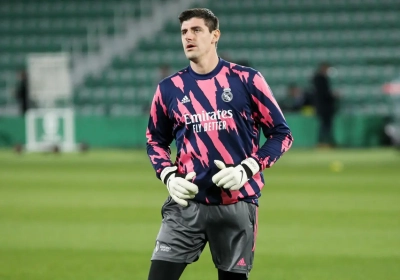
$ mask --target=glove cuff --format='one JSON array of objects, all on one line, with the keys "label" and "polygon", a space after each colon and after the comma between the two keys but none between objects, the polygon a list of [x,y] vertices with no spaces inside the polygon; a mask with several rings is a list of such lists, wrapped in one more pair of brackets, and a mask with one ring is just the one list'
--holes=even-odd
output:
[{"label": "glove cuff", "polygon": [[165,167],[162,171],[160,175],[160,178],[162,182],[166,185],[169,177],[177,171],[177,167],[175,166],[168,166],[170,167]]},{"label": "glove cuff", "polygon": [[254,175],[260,171],[260,167],[256,160],[250,157],[241,162],[241,164],[247,175],[248,179],[249,179],[254,176]]}]

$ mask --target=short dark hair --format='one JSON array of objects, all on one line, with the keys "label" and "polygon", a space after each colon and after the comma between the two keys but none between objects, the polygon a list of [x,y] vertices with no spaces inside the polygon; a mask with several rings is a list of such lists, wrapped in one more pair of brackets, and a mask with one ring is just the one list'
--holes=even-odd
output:
[{"label": "short dark hair", "polygon": [[179,16],[180,25],[182,22],[186,21],[192,18],[199,18],[204,19],[205,24],[208,28],[210,33],[215,30],[219,29],[219,22],[218,18],[214,15],[212,11],[206,8],[192,8],[194,9],[189,9],[182,12]]},{"label": "short dark hair", "polygon": [[326,68],[332,67],[331,66],[331,64],[327,61],[322,61],[321,63],[320,61],[319,68],[327,67]]}]

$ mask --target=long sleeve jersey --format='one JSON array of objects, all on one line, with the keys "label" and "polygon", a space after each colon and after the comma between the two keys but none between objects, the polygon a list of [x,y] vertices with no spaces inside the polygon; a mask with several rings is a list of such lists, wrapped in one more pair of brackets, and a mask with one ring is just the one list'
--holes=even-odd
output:
[{"label": "long sleeve jersey", "polygon": [[[212,176],[219,171],[213,160],[220,160],[229,166],[240,164],[242,160],[252,156],[259,164],[261,171],[272,166],[291,146],[293,140],[290,130],[270,88],[261,73],[251,68],[238,65],[220,59],[218,65],[212,72],[203,75],[195,73],[190,66],[166,78],[159,83],[152,102],[150,115],[146,134],[148,155],[158,178],[165,167],[176,165],[179,173],[197,172],[193,182],[198,186],[199,192],[193,200],[208,204],[231,204],[240,201],[247,201],[257,205],[264,183],[263,173],[259,172],[247,181],[241,189],[234,191],[226,190],[216,186],[212,181]],[[170,146],[174,139],[178,150],[174,164],[170,157],[171,153]],[[267,140],[260,146],[260,136],[261,130]]]}]

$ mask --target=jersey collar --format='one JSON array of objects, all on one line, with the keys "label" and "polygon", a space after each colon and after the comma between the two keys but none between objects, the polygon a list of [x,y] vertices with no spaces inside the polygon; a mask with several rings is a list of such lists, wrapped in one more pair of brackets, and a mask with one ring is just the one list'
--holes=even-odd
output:
[{"label": "jersey collar", "polygon": [[220,58],[219,57],[219,61],[216,67],[210,72],[206,74],[199,74],[194,71],[189,64],[188,69],[188,71],[191,76],[197,80],[203,80],[210,79],[217,75],[220,71],[224,63],[224,60]]}]

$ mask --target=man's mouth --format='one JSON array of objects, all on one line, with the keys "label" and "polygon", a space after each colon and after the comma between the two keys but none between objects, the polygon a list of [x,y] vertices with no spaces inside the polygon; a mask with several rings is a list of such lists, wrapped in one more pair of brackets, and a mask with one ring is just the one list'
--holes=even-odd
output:
[{"label": "man's mouth", "polygon": [[189,44],[187,45],[186,46],[187,51],[188,50],[192,49],[196,47],[194,44]]}]

